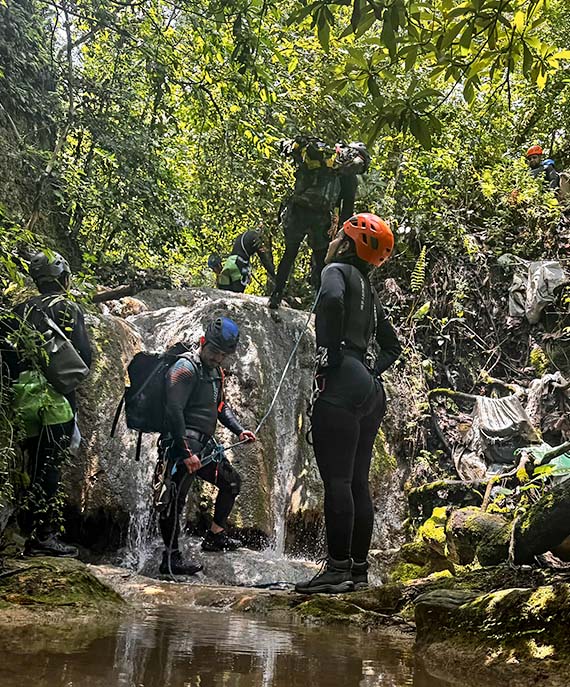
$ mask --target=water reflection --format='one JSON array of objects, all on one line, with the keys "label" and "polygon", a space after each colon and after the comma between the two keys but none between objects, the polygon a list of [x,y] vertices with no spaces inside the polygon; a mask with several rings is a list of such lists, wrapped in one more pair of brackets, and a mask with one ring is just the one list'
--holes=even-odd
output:
[{"label": "water reflection", "polygon": [[337,685],[344,687],[442,687],[445,683],[430,677],[414,666],[410,641],[394,639],[378,633],[367,633],[342,627],[308,627],[287,622],[271,623],[244,615],[201,610],[179,610],[163,606],[144,618],[127,619],[107,637],[95,639],[88,647],[76,649],[70,644],[63,653],[60,643],[52,649],[44,642],[42,651],[34,654],[26,653],[26,647],[6,649],[0,637],[0,687],[11,687],[32,684],[36,687],[326,687]]}]

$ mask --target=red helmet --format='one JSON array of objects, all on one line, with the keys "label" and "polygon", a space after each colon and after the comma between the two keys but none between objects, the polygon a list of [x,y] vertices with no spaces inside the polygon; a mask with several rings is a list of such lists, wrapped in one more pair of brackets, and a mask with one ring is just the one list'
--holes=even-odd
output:
[{"label": "red helmet", "polygon": [[369,213],[359,213],[346,221],[342,227],[344,234],[352,238],[355,244],[357,256],[364,261],[376,266],[380,265],[390,257],[394,244],[394,237],[387,223],[376,215]]},{"label": "red helmet", "polygon": [[541,155],[543,154],[543,150],[541,146],[539,145],[535,145],[530,147],[527,151],[526,156],[528,157],[534,155]]}]

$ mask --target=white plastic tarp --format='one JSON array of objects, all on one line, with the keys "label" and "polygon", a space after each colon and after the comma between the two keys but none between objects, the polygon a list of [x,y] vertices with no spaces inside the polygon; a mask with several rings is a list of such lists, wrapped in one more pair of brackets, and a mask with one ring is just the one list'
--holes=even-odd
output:
[{"label": "white plastic tarp", "polygon": [[542,312],[547,305],[555,301],[557,289],[570,280],[558,261],[546,260],[527,263],[526,270],[524,261],[518,261],[523,269],[516,269],[509,292],[509,315],[515,317],[521,317],[525,316],[530,324],[536,324],[539,320]]},{"label": "white plastic tarp", "polygon": [[538,440],[537,433],[517,396],[512,395],[504,398],[477,397],[473,411],[473,420],[472,425],[462,444],[453,448],[453,458],[458,473],[464,480],[483,479],[489,470],[496,472],[496,464],[513,464],[515,460],[515,450]]}]

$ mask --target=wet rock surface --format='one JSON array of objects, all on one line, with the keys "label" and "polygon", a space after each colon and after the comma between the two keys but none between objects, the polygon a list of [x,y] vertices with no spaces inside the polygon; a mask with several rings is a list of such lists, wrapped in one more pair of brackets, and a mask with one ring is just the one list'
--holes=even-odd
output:
[{"label": "wet rock surface", "polygon": [[[197,579],[174,582],[164,579],[153,579],[115,566],[88,566],[76,561],[33,559],[29,561],[9,561],[5,570],[14,573],[0,577],[0,626],[14,630],[14,641],[21,641],[26,627],[35,626],[53,627],[61,638],[73,627],[81,641],[90,642],[122,613],[144,611],[157,606],[175,606],[178,611],[185,608],[209,608],[262,615],[268,617],[291,617],[310,623],[340,624],[363,628],[386,628],[399,635],[413,635],[417,631],[416,652],[431,673],[462,685],[496,685],[498,677],[510,686],[533,684],[537,680],[546,685],[565,685],[570,675],[566,666],[568,650],[566,636],[570,618],[570,583],[567,576],[546,570],[512,569],[506,566],[461,572],[455,576],[442,573],[408,583],[390,583],[359,592],[341,595],[299,595],[291,591],[202,583]],[[34,647],[41,648],[41,632],[34,640]]]},{"label": "wet rock surface", "polygon": [[499,675],[509,685],[529,685],[538,681],[548,685],[567,685],[570,678],[568,659],[567,631],[570,619],[570,587],[569,583],[559,583],[533,588],[506,589],[481,595],[464,590],[438,590],[423,594],[415,600],[416,640],[418,651],[431,671],[458,679],[468,671],[473,677],[467,679],[467,684],[483,684],[496,681]]},{"label": "wet rock surface", "polygon": [[[116,439],[109,436],[114,413],[124,388],[126,366],[138,350],[163,351],[180,339],[196,344],[208,320],[221,314],[233,318],[241,328],[241,341],[237,356],[229,360],[225,394],[245,427],[255,429],[269,407],[294,344],[307,323],[308,313],[283,307],[276,312],[267,309],[267,299],[209,289],[163,290],[144,291],[138,295],[138,308],[121,312],[122,317],[113,316],[105,306],[103,314],[88,316],[95,355],[92,374],[79,393],[79,423],[83,436],[82,450],[66,472],[69,500],[66,525],[71,539],[100,552],[128,543],[134,551],[152,524],[150,510],[150,484],[155,461],[156,435],[144,435],[140,462],[134,461],[137,433],[127,430],[123,419],[119,420]],[[297,554],[315,553],[323,539],[322,488],[312,450],[304,438],[308,428],[306,410],[311,393],[314,344],[313,325],[311,321],[291,364],[274,407],[254,444],[228,453],[229,458],[242,475],[242,490],[233,512],[231,524],[240,531],[252,533],[252,539],[271,543],[277,551],[293,551]],[[376,443],[372,469],[372,486],[377,512],[372,546],[383,549],[400,542],[404,503],[401,491],[402,473],[391,448],[390,417]],[[189,495],[187,517],[193,528],[207,526],[215,490],[196,479]],[[236,440],[221,426],[217,437],[226,445]]]}]

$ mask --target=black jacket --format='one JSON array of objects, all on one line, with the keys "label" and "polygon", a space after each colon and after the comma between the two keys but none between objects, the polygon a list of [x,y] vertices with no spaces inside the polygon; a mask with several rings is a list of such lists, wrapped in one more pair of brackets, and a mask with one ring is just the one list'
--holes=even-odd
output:
[{"label": "black jacket", "polygon": [[376,350],[374,372],[378,375],[388,369],[401,353],[401,345],[395,332],[367,278],[355,266],[345,263],[335,262],[326,266],[321,275],[322,288],[316,311],[316,339],[317,347],[327,348],[329,364],[338,364],[347,350],[364,357],[371,344]]}]

